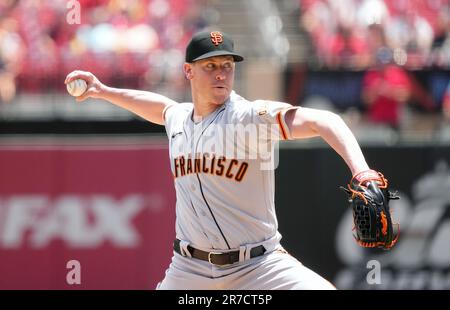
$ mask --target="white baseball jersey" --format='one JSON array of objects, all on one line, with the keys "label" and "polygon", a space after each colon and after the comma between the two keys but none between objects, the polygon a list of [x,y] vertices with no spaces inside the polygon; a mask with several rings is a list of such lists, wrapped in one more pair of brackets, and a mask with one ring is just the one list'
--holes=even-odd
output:
[{"label": "white baseball jersey", "polygon": [[176,234],[178,239],[187,241],[195,248],[207,250],[215,249],[224,250],[234,249],[246,244],[260,242],[270,239],[280,240],[274,202],[274,170],[270,163],[275,161],[274,154],[274,143],[279,140],[292,138],[284,120],[284,115],[288,110],[297,108],[285,103],[261,100],[251,102],[232,92],[229,99],[215,111],[196,124],[192,121],[193,111],[193,103],[186,103],[170,106],[164,111],[165,127],[169,139],[171,168],[176,190]]},{"label": "white baseball jersey", "polygon": [[[170,106],[163,113],[170,145],[169,151],[177,198],[176,215],[176,236],[180,239],[179,252],[175,253],[163,280],[157,285],[157,289],[234,289],[336,289],[331,283],[306,267],[285,251],[279,243],[281,236],[278,231],[274,202],[274,143],[281,139],[290,139],[291,135],[284,119],[284,114],[295,107],[285,103],[261,100],[250,102],[232,92],[228,101],[197,124],[192,121],[193,111],[193,103],[186,103]],[[200,250],[218,252],[239,249],[239,263],[221,266],[212,264],[208,261],[192,258],[188,245]],[[262,244],[267,252],[263,255],[251,258],[251,249]]]}]

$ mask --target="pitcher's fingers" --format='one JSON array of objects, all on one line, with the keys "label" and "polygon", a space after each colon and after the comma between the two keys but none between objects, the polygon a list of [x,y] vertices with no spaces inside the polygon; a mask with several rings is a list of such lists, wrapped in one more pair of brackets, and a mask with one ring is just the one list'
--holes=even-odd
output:
[{"label": "pitcher's fingers", "polygon": [[88,72],[76,70],[68,74],[65,80],[65,84],[66,84],[76,79],[82,79],[86,81],[86,82],[90,82],[92,79],[92,74]]},{"label": "pitcher's fingers", "polygon": [[77,102],[79,102],[83,101],[88,98],[92,94],[92,90],[89,89],[81,95],[75,98]]},{"label": "pitcher's fingers", "polygon": [[70,82],[70,81],[74,79],[79,72],[79,70],[75,70],[73,71],[68,74],[67,75],[64,82],[66,84]]},{"label": "pitcher's fingers", "polygon": [[96,86],[94,85],[92,86],[88,86],[87,90],[82,94],[80,96],[76,97],[76,99],[78,102],[83,101],[91,97],[95,97],[95,95],[99,93],[99,92]]}]

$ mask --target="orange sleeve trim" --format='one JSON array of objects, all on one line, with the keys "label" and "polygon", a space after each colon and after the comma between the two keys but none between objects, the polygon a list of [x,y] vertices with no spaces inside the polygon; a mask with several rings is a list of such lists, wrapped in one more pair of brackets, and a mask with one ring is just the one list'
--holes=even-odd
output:
[{"label": "orange sleeve trim", "polygon": [[283,123],[281,118],[282,116],[282,112],[284,111],[279,111],[277,115],[277,119],[280,130],[283,140],[287,140],[288,139],[285,128],[284,129]]}]

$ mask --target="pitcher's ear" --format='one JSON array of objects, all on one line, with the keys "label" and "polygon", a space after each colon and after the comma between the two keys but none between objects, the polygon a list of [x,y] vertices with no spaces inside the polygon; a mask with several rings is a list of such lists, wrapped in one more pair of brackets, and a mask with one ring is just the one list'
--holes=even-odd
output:
[{"label": "pitcher's ear", "polygon": [[186,63],[185,63],[183,68],[184,70],[185,75],[186,79],[191,80],[193,76],[192,67],[190,64]]}]

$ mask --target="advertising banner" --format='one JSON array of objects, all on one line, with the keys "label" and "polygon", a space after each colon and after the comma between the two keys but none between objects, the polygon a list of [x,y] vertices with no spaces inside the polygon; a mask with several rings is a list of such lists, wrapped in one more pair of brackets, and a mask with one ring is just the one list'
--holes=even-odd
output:
[{"label": "advertising banner", "polygon": [[[170,263],[175,219],[175,197],[166,144],[145,141],[112,143],[99,143],[89,140],[19,144],[0,143],[0,289],[154,289]],[[362,248],[352,238],[352,217],[346,195],[338,187],[347,183],[352,175],[343,161],[331,148],[281,148],[279,166],[276,171],[276,207],[283,246],[304,264],[329,280],[340,289],[450,289],[450,147],[405,146],[401,147],[365,147],[363,151],[370,166],[384,174],[394,189],[399,191],[400,200],[390,202],[394,221],[400,223],[400,239],[390,251]]]},{"label": "advertising banner", "polygon": [[280,154],[280,164],[276,174],[277,189],[276,196],[280,230],[283,235],[282,242],[290,252],[307,266],[331,281],[340,289],[450,289],[450,147],[405,146],[407,147],[368,147],[363,150],[369,165],[374,169],[381,171],[390,182],[392,189],[398,190],[401,199],[390,203],[394,221],[400,223],[400,235],[398,243],[389,251],[361,248],[352,238],[353,217],[347,202],[347,197],[338,187],[347,183],[352,175],[343,161],[331,148],[299,149],[282,150]]},{"label": "advertising banner", "polygon": [[105,144],[97,141],[30,143],[26,145],[0,143],[0,289],[153,289],[162,278],[172,255],[172,244],[174,237],[175,196],[172,177],[170,172],[167,145],[146,142]]}]

